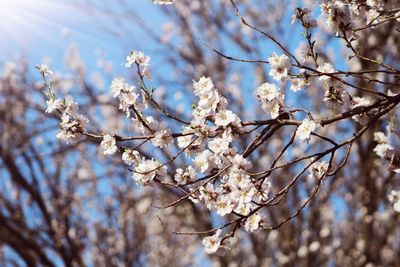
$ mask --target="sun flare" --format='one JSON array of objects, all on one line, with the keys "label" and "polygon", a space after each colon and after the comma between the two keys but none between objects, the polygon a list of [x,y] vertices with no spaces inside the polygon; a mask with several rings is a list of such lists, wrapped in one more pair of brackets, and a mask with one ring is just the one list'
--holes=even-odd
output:
[{"label": "sun flare", "polygon": [[54,32],[59,32],[63,27],[64,22],[70,21],[71,15],[71,9],[63,1],[55,0],[0,0],[0,48],[11,46],[16,44],[21,45],[27,45],[32,38],[33,37],[38,40],[49,41],[50,38],[54,38]]}]

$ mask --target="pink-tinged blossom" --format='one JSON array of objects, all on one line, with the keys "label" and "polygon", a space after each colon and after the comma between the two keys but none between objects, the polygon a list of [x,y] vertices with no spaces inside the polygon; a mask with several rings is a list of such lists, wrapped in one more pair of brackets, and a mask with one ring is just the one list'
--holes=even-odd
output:
[{"label": "pink-tinged blossom", "polygon": [[199,198],[199,199],[204,201],[206,206],[209,210],[214,210],[216,206],[218,197],[220,192],[220,188],[215,189],[213,184],[209,183],[207,183],[205,187],[202,186],[199,190],[200,193]]}]

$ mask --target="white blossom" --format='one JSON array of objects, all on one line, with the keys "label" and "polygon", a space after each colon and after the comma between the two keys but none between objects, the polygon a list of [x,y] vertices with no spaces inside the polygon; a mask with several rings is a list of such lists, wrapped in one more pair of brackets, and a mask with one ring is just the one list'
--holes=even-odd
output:
[{"label": "white blossom", "polygon": [[394,148],[389,144],[389,137],[387,136],[382,132],[375,132],[374,135],[374,141],[378,142],[373,151],[379,156],[379,157],[384,158],[387,152],[388,151]]},{"label": "white blossom", "polygon": [[382,132],[375,132],[374,135],[374,141],[378,142],[379,143],[389,143],[389,137],[387,136]]},{"label": "white blossom", "polygon": [[196,181],[196,174],[195,170],[192,166],[188,166],[188,167],[185,172],[184,170],[180,168],[176,169],[176,173],[174,176],[175,181],[179,184],[181,185]]},{"label": "white blossom", "polygon": [[[323,65],[318,67],[317,69],[319,72],[327,74],[327,73],[331,73],[335,72],[335,70],[332,65],[333,64],[328,63],[324,63]],[[322,81],[330,79],[330,76],[324,75],[323,75],[318,78]]]},{"label": "white blossom", "polygon": [[213,90],[214,91],[209,91],[205,92],[200,95],[200,99],[197,106],[200,110],[198,110],[199,114],[201,117],[205,117],[212,114],[216,109],[221,97],[217,91]]},{"label": "white blossom", "polygon": [[290,68],[291,64],[290,65],[290,60],[287,56],[283,54],[284,55],[279,56],[274,52],[268,59],[268,61],[271,65],[271,69],[269,73],[269,75],[273,77],[274,79],[278,81],[282,81],[286,80],[288,73],[288,69]]},{"label": "white blossom", "polygon": [[50,98],[50,99],[46,101],[47,105],[46,113],[51,113],[56,110],[61,110],[61,109],[63,105],[63,100],[61,99],[56,99]]},{"label": "white blossom", "polygon": [[140,155],[138,151],[130,149],[126,149],[123,153],[122,155],[122,159],[127,165],[131,165],[137,161],[139,158],[140,160]]},{"label": "white blossom", "polygon": [[279,96],[279,91],[280,89],[275,85],[267,82],[258,87],[257,91],[257,95],[260,100],[266,100],[271,101]]},{"label": "white blossom", "polygon": [[128,91],[130,92],[120,94],[119,97],[120,104],[119,105],[119,109],[125,112],[127,117],[130,117],[130,108],[135,105],[139,96],[139,95],[131,91]]},{"label": "white blossom", "polygon": [[205,252],[208,254],[212,254],[216,252],[219,248],[221,244],[221,239],[220,234],[221,236],[221,231],[219,228],[216,233],[214,235],[203,238],[202,243],[203,244],[205,248]]},{"label": "white blossom", "polygon": [[192,140],[192,134],[188,134],[193,132],[193,130],[189,127],[184,127],[182,131],[182,135],[183,133],[184,135],[178,137],[177,139],[178,147],[182,149],[187,147],[191,144]]},{"label": "white blossom", "polygon": [[161,129],[154,134],[154,138],[151,139],[152,144],[157,147],[163,148],[167,147],[169,144],[173,143],[174,140],[171,133],[170,129]]},{"label": "white blossom", "polygon": [[217,126],[221,126],[225,127],[229,125],[230,124],[234,124],[236,125],[240,123],[240,120],[238,116],[231,111],[229,110],[220,110],[215,116],[215,123]]},{"label": "white blossom", "polygon": [[283,105],[284,95],[278,91],[280,91],[280,90],[276,85],[269,83],[265,83],[258,87],[257,92],[257,96],[258,98],[261,102],[261,106],[263,110],[269,113],[272,118],[275,118],[279,116],[279,114],[280,110]]},{"label": "white blossom", "polygon": [[138,184],[145,185],[147,184],[157,176],[155,175],[163,176],[166,174],[166,170],[165,166],[161,167],[161,163],[156,160],[153,159],[149,160],[145,160],[139,163],[135,169],[134,170],[132,177]]},{"label": "white blossom", "polygon": [[202,173],[206,172],[207,171],[211,168],[212,164],[211,162],[213,158],[213,155],[211,151],[209,150],[204,150],[204,151],[196,155],[195,159],[194,160],[194,164],[196,168],[197,169]]},{"label": "white blossom", "polygon": [[146,56],[143,52],[134,50],[128,55],[126,59],[127,61],[126,66],[127,68],[134,64],[134,63],[144,67],[148,67],[149,65],[150,57]]},{"label": "white blossom", "polygon": [[259,225],[260,222],[262,218],[261,217],[258,213],[254,213],[248,218],[247,219],[245,223],[244,227],[247,232],[252,232],[258,229]]},{"label": "white blossom", "polygon": [[44,76],[48,76],[53,74],[53,72],[49,67],[47,64],[42,64],[38,66],[37,67],[40,73]]},{"label": "white blossom", "polygon": [[317,179],[317,180],[322,178],[323,175],[327,175],[326,174],[329,168],[329,163],[325,161],[319,162],[317,161],[311,166],[309,170],[310,174],[309,177],[311,182],[315,182],[313,181]]},{"label": "white blossom", "polygon": [[128,84],[128,82],[127,84],[123,78],[114,78],[112,82],[110,88],[110,90],[113,95],[113,97],[117,97],[120,96],[121,93],[129,93],[134,91],[135,89],[135,87]]},{"label": "white blossom", "polygon": [[193,81],[194,94],[198,96],[199,96],[208,92],[212,91],[214,88],[214,86],[212,81],[210,78],[202,76],[198,81]]},{"label": "white blossom", "polygon": [[209,141],[208,146],[208,148],[216,154],[222,154],[226,151],[227,151],[229,147],[230,141],[224,138],[215,138],[211,141]]},{"label": "white blossom", "polygon": [[223,216],[224,216],[231,213],[233,210],[233,205],[231,199],[229,195],[222,195],[218,197],[216,205],[217,213],[218,215]]},{"label": "white blossom", "polygon": [[373,150],[376,154],[377,155],[382,158],[383,158],[388,150],[392,149],[394,148],[390,145],[386,143],[379,143],[381,144],[377,144]]},{"label": "white blossom", "polygon": [[303,141],[309,139],[310,137],[311,132],[315,130],[317,126],[317,124],[312,120],[306,119],[302,121],[302,122],[299,126],[296,132],[296,136],[301,140]]},{"label": "white blossom", "polygon": [[105,155],[109,155],[114,154],[117,150],[118,149],[116,145],[116,141],[114,137],[109,134],[107,134],[103,136],[103,139],[100,145],[103,148],[104,152]]}]

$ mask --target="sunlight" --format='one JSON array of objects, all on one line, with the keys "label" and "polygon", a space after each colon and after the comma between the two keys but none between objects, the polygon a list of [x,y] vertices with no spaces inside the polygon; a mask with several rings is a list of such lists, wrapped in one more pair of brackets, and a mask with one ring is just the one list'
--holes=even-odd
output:
[{"label": "sunlight", "polygon": [[26,40],[26,34],[36,34],[37,28],[46,20],[45,16],[46,12],[46,0],[0,0],[0,38],[5,41],[0,43],[1,46],[5,45],[5,42],[16,42],[20,44]]},{"label": "sunlight", "polygon": [[5,51],[12,50],[12,47],[16,45],[26,47],[24,48],[31,47],[32,43],[53,42],[59,37],[62,30],[67,27],[66,24],[69,24],[72,12],[70,7],[61,1],[57,0],[0,0],[0,50]]}]

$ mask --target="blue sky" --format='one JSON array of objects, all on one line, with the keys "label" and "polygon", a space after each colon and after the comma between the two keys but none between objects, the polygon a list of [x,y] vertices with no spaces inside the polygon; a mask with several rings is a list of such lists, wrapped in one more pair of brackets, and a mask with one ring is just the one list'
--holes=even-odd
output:
[{"label": "blue sky", "polygon": [[[22,56],[27,57],[29,64],[33,66],[51,58],[51,65],[54,70],[63,70],[63,56],[68,47],[72,43],[78,44],[81,58],[88,65],[87,70],[92,70],[96,61],[96,50],[100,49],[105,53],[106,57],[115,63],[116,70],[123,68],[125,57],[131,48],[124,47],[118,40],[104,33],[97,27],[98,21],[91,15],[73,6],[72,1],[54,0],[0,0],[2,7],[0,11],[0,54],[0,68],[7,61],[17,60]],[[147,14],[143,18],[146,24],[156,29],[163,20],[150,0],[135,0],[135,9],[138,14]],[[138,31],[138,38],[148,49],[149,43],[144,40],[145,36]]]}]

